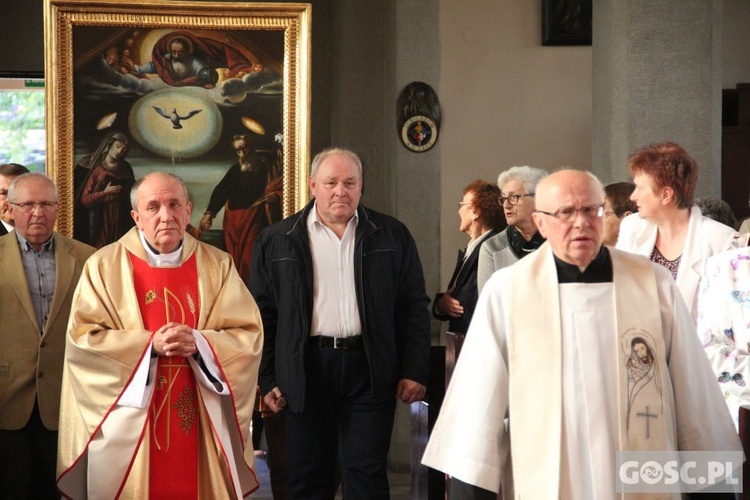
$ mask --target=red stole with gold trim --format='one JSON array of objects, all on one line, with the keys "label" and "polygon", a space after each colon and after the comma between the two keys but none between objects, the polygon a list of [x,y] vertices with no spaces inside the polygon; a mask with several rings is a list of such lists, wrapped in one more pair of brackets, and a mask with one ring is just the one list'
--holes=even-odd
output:
[{"label": "red stole with gold trim", "polygon": [[[199,418],[198,396],[194,374],[186,358],[159,356],[158,360],[155,391],[149,411],[149,498],[198,498]],[[131,253],[130,259],[133,266],[135,290],[145,329],[155,331],[171,321],[196,328],[200,309],[196,260],[194,254],[179,267],[154,268]]]}]

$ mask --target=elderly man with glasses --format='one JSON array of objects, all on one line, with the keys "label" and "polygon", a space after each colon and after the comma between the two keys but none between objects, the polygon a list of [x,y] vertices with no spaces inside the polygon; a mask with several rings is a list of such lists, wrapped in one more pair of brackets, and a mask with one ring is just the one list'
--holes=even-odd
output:
[{"label": "elderly man with glasses", "polygon": [[62,371],[65,346],[65,333],[73,294],[85,261],[95,251],[92,247],[65,237],[53,231],[57,215],[57,190],[50,179],[39,173],[25,173],[15,178],[9,187],[7,195],[12,216],[15,222],[15,230],[0,238],[0,316],[4,324],[0,338],[0,463],[0,498],[61,498],[55,486],[55,474]]},{"label": "elderly man with glasses", "polygon": [[[494,274],[482,292],[459,360],[423,460],[425,464],[453,476],[451,498],[494,498],[502,483],[507,498],[618,498],[618,452],[638,451],[653,459],[653,452],[694,451],[740,451],[742,447],[696,334],[692,319],[669,272],[645,258],[610,248],[602,245],[604,192],[598,180],[588,172],[562,169],[537,184],[535,221],[547,243],[531,256]],[[633,345],[645,345],[651,356],[643,357],[640,367],[633,366]],[[732,466],[740,466],[742,453],[733,454]]]},{"label": "elderly man with glasses", "polygon": [[501,173],[498,177],[497,184],[501,191],[498,201],[503,210],[508,227],[500,233],[485,240],[480,249],[477,276],[477,284],[480,291],[493,273],[516,262],[538,248],[544,242],[544,238],[540,235],[532,218],[532,214],[535,209],[534,191],[537,183],[549,174],[544,170],[527,166],[515,166]]}]

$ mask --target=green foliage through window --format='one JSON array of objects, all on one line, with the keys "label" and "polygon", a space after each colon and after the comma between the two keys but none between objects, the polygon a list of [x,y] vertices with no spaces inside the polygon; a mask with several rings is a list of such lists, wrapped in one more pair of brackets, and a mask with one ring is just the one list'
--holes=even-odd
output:
[{"label": "green foliage through window", "polygon": [[45,130],[44,107],[45,95],[43,91],[16,90],[0,90],[0,163],[21,163],[33,171],[44,171],[45,153]]}]

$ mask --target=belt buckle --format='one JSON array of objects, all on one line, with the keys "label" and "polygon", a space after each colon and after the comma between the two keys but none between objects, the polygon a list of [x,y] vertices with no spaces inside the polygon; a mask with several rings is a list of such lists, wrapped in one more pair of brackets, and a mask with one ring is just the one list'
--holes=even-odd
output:
[{"label": "belt buckle", "polygon": [[333,348],[336,349],[345,349],[347,348],[345,344],[345,342],[343,342],[344,338],[342,337],[334,337],[333,340]]}]

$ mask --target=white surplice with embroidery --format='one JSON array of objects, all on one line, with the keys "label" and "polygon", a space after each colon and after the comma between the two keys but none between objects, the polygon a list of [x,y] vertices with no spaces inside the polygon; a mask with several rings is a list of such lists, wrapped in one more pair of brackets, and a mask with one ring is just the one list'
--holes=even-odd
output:
[{"label": "white surplice with embroidery", "polygon": [[[542,299],[522,310],[511,310],[509,297],[513,287],[530,286],[542,296],[550,293],[531,283],[513,282],[513,267],[496,272],[483,291],[439,416],[422,463],[487,490],[497,491],[510,474],[509,457],[515,429],[537,430],[553,441],[541,441],[540,449],[524,451],[538,454],[540,463],[555,463],[548,458],[559,453],[559,482],[550,473],[547,484],[518,484],[528,471],[515,470],[515,492],[545,492],[561,498],[617,498],[615,468],[617,451],[634,443],[622,444],[622,397],[617,375],[627,360],[614,326],[620,318],[615,308],[629,292],[618,287],[619,300],[614,300],[617,279],[628,274],[628,256],[620,257],[621,252],[612,251],[615,284],[557,284],[549,245],[528,258],[543,259],[551,276],[547,287],[558,292],[558,318],[550,317],[547,323]],[[664,346],[656,361],[661,364],[666,385],[661,387],[667,405],[662,421],[668,424],[664,441],[681,450],[741,450],[740,444],[715,382],[703,350],[695,334],[692,319],[672,279],[665,271],[651,264],[658,276],[655,293],[658,297],[656,317],[661,327]],[[510,398],[508,333],[511,327],[510,315],[515,315],[516,339],[531,336],[552,342],[554,328],[560,328],[560,352],[547,360],[534,352],[525,353],[540,367],[521,374],[530,386],[543,387],[538,374],[548,372],[547,365],[561,364],[559,385],[562,393],[555,395],[555,380],[549,380],[549,390],[527,390],[517,394],[525,400],[522,406],[537,405],[549,407],[549,401],[557,396],[561,406],[561,434],[549,433],[542,422],[555,416],[530,411],[517,422],[508,422]],[[550,325],[547,329],[523,328],[524,318],[530,323]],[[637,291],[629,294],[633,305],[643,301]]]}]

